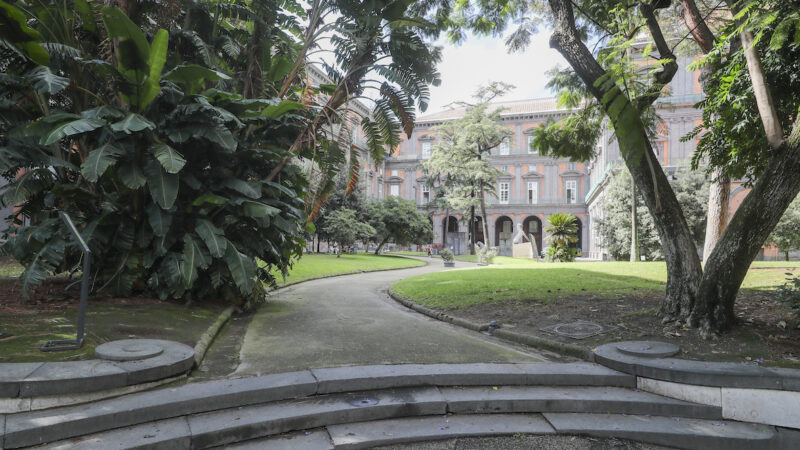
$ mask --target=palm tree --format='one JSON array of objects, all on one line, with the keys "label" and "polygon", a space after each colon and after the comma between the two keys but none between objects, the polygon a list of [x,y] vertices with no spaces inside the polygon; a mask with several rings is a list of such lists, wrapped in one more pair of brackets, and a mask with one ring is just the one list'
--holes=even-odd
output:
[{"label": "palm tree", "polygon": [[577,236],[578,228],[576,221],[576,216],[566,213],[557,213],[548,217],[549,226],[545,228],[545,232],[549,233],[548,240],[550,246],[547,250],[547,256],[549,260],[557,260],[563,262],[569,262],[574,260],[576,255],[576,250],[568,245],[579,241]]}]

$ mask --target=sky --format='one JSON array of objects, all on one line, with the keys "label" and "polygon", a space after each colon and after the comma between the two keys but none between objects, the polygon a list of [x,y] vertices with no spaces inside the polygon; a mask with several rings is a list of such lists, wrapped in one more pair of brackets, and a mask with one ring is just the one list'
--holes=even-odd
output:
[{"label": "sky", "polygon": [[438,67],[441,74],[442,83],[439,87],[431,86],[431,99],[429,107],[422,115],[445,110],[447,105],[459,100],[472,101],[471,96],[479,86],[491,81],[500,81],[516,85],[515,89],[499,100],[518,100],[554,96],[545,86],[548,79],[546,72],[555,66],[566,67],[567,63],[559,53],[549,47],[549,32],[540,29],[539,33],[533,37],[531,44],[525,52],[510,54],[506,51],[503,37],[481,37],[469,36],[463,44],[457,45],[441,40],[437,43],[443,46],[443,57]]}]

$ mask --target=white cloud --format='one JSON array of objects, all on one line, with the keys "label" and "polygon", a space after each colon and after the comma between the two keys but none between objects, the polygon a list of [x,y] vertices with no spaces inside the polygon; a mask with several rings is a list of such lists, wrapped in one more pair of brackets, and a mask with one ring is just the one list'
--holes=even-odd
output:
[{"label": "white cloud", "polygon": [[549,47],[549,33],[540,32],[532,37],[531,44],[524,52],[509,54],[506,50],[503,38],[468,36],[467,40],[459,46],[441,40],[438,44],[443,46],[443,56],[438,68],[441,74],[442,82],[439,87],[431,87],[431,102],[425,114],[441,111],[449,104],[459,100],[472,101],[471,96],[479,86],[490,81],[500,81],[516,85],[515,89],[505,96],[502,100],[513,100],[553,96],[545,86],[548,80],[545,72],[558,65],[562,67],[566,67],[566,62],[558,52]]}]

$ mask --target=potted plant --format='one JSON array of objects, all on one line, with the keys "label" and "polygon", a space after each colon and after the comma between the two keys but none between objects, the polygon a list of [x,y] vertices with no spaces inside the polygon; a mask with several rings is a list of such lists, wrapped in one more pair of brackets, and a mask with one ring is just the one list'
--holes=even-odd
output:
[{"label": "potted plant", "polygon": [[438,253],[441,257],[443,261],[445,267],[454,267],[454,256],[453,252],[449,249],[445,248]]}]

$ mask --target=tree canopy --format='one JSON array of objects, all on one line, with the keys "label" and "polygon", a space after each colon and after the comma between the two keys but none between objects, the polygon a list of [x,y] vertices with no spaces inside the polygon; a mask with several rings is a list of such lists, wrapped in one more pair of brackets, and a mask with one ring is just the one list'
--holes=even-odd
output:
[{"label": "tree canopy", "polygon": [[386,243],[391,242],[403,246],[415,244],[421,245],[429,243],[433,236],[432,227],[427,217],[419,212],[414,201],[404,199],[394,196],[388,196],[384,199],[371,202],[368,207],[369,223],[375,230],[375,241],[379,244],[374,253],[378,254]]},{"label": "tree canopy", "polygon": [[[362,126],[373,158],[378,161],[398,140],[399,131],[412,132],[414,106],[426,107],[429,84],[438,82],[439,49],[422,41],[434,25],[418,17],[406,1],[372,2],[311,0],[307,5],[291,0],[239,3],[119,1],[117,8],[83,0],[47,0],[40,2],[0,2],[0,172],[8,183],[0,188],[0,206],[15,206],[1,251],[24,263],[23,288],[42,282],[47,275],[75,269],[81,256],[56,212],[70,213],[99,264],[92,272],[94,291],[126,295],[137,293],[164,298],[217,298],[242,303],[263,299],[263,284],[275,283],[274,272],[285,272],[302,249],[309,216],[326,201],[334,176],[344,167],[352,180],[358,173],[352,146],[348,137],[354,123]],[[323,39],[331,39],[333,57],[322,68],[332,82],[315,86],[308,82],[309,51]],[[372,114],[356,113],[348,105],[371,87],[378,89]],[[308,161],[317,178],[292,161]]]}]

